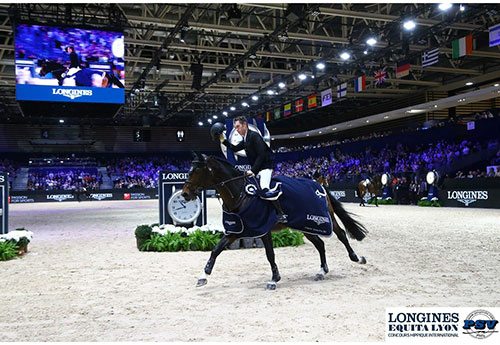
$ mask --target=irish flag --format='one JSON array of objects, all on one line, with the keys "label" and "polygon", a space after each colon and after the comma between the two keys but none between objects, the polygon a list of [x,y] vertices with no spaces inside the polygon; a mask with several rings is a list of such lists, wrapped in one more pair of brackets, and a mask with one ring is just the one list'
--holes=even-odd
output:
[{"label": "irish flag", "polygon": [[468,35],[458,40],[453,41],[452,44],[452,58],[458,58],[472,53],[473,36],[472,35]]}]

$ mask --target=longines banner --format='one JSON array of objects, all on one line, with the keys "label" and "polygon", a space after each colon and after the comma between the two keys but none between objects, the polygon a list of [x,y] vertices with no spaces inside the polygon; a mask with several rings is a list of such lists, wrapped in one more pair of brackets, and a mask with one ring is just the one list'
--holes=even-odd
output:
[{"label": "longines banner", "polygon": [[137,200],[158,199],[158,189],[133,188],[135,189],[117,189],[99,190],[91,191],[86,193],[82,192],[63,191],[59,190],[47,191],[27,191],[23,192],[19,191],[12,191],[10,195],[10,203],[23,203],[46,202],[88,201],[115,200]]}]

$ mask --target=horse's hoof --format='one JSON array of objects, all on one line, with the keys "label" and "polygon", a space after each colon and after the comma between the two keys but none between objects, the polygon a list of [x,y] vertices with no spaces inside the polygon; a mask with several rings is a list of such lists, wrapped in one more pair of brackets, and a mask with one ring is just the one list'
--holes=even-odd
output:
[{"label": "horse's hoof", "polygon": [[267,282],[266,290],[276,290],[277,285],[276,282],[269,282],[268,284]]},{"label": "horse's hoof", "polygon": [[367,262],[364,256],[361,256],[358,262],[360,263],[358,264],[366,264]]},{"label": "horse's hoof", "polygon": [[325,278],[324,274],[316,274],[315,278],[313,279],[316,281],[320,281],[325,279]]},{"label": "horse's hoof", "polygon": [[196,285],[196,287],[200,287],[205,285],[209,282],[208,281],[207,279],[199,279]]},{"label": "horse's hoof", "polygon": [[273,276],[273,281],[276,283],[280,281],[281,280],[281,276],[278,274],[277,276]]}]

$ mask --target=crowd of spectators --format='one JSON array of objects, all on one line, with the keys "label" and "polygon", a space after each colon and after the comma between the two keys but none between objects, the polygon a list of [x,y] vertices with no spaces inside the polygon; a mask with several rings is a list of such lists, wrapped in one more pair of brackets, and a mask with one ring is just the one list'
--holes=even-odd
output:
[{"label": "crowd of spectators", "polygon": [[187,160],[183,161],[175,159],[171,159],[162,157],[151,157],[147,158],[131,157],[126,157],[113,160],[108,164],[107,169],[108,174],[113,180],[113,188],[134,188],[138,187],[147,188],[157,188],[158,184],[158,172],[161,170],[189,170],[191,164],[191,160]]},{"label": "crowd of spectators", "polygon": [[99,189],[103,178],[101,174],[95,169],[89,170],[90,169],[81,170],[75,169],[73,170],[59,170],[61,171],[51,170],[48,171],[42,170],[29,171],[28,177],[27,190],[33,191],[38,190],[92,190]]},{"label": "crowd of spectators", "polygon": [[17,175],[17,170],[19,167],[18,163],[12,161],[8,159],[0,159],[0,172],[8,173],[10,178],[14,180]]}]

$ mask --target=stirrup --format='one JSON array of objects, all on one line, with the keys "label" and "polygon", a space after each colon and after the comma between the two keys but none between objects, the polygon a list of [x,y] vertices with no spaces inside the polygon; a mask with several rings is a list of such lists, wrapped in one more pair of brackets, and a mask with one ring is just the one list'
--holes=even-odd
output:
[{"label": "stirrup", "polygon": [[277,216],[277,220],[279,223],[283,223],[284,224],[288,222],[287,215],[283,214],[278,214]]}]

